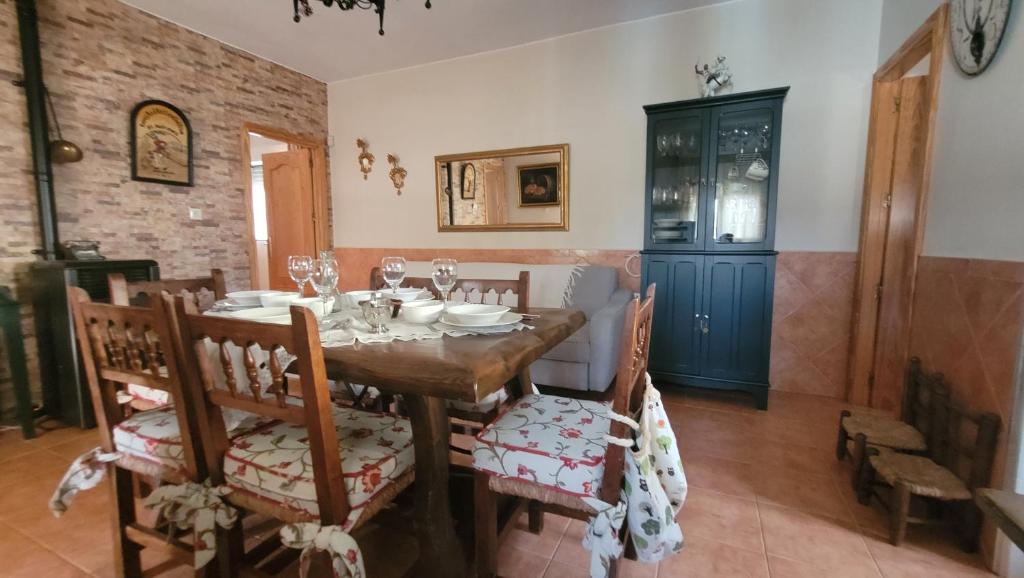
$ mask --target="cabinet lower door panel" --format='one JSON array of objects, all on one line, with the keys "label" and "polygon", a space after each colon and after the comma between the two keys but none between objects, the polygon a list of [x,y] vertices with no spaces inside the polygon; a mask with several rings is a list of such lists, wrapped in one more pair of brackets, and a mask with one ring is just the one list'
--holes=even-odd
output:
[{"label": "cabinet lower door panel", "polygon": [[650,255],[644,257],[644,286],[655,282],[656,289],[653,332],[650,356],[650,368],[655,371],[689,374],[697,374],[700,370],[700,338],[699,325],[700,295],[704,270],[704,257],[700,255]]},{"label": "cabinet lower door panel", "polygon": [[704,337],[701,375],[706,377],[750,381],[767,381],[770,335],[772,287],[774,256],[713,256],[706,259],[704,285],[704,310],[707,315],[708,332]]}]

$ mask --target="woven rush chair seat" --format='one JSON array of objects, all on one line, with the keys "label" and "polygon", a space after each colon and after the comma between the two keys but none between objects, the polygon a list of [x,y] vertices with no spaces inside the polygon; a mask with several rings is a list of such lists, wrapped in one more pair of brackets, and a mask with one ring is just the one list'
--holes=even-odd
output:
[{"label": "woven rush chair seat", "polygon": [[[249,495],[276,503],[285,511],[291,511],[293,520],[316,520],[319,516],[307,428],[283,422],[278,422],[234,438],[224,457],[224,471],[226,484],[242,496]],[[413,472],[414,454],[411,424],[405,418],[336,406],[332,408],[346,492],[353,511],[359,510],[399,479],[403,480]],[[359,519],[353,515],[343,526],[347,528]]]},{"label": "woven rush chair seat", "polygon": [[[503,479],[527,481],[534,491],[543,488],[558,494],[576,497],[599,497],[603,473],[610,420],[606,416],[607,406],[598,402],[544,395],[527,394],[479,434],[473,449],[474,467],[489,474],[494,482],[494,487],[507,486],[517,495],[523,495],[519,484],[502,484]],[[582,500],[572,500],[572,504],[582,504]]]},{"label": "woven rush chair seat", "polygon": [[944,500],[972,500],[972,494],[963,481],[948,469],[937,464],[929,458],[883,450],[879,454],[870,457],[870,462],[878,476],[888,484],[894,486],[899,482],[905,484],[913,494]]},{"label": "woven rush chair seat", "polygon": [[867,439],[867,444],[906,451],[923,451],[927,449],[926,439],[922,433],[908,423],[889,416],[858,412],[851,412],[849,416],[844,416],[841,423],[850,438],[863,433]]}]

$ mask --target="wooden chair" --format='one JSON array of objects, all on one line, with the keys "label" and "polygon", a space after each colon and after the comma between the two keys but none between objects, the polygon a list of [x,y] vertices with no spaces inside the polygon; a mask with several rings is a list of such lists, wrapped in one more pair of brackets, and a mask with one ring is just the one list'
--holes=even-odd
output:
[{"label": "wooden chair", "polygon": [[151,528],[140,523],[136,516],[135,499],[141,497],[140,484],[136,484],[133,474],[171,483],[198,481],[203,477],[203,464],[197,459],[201,450],[194,442],[195,421],[189,412],[179,412],[171,407],[136,413],[127,418],[117,397],[128,384],[134,383],[165,392],[176,402],[182,402],[184,394],[178,366],[171,344],[173,335],[164,304],[159,302],[153,307],[134,307],[92,303],[87,293],[79,287],[67,287],[82,363],[94,407],[103,451],[121,453],[120,457],[108,469],[113,486],[112,494],[115,567],[119,576],[142,576],[140,553],[142,548],[171,549],[173,559],[192,565],[192,548],[174,535],[169,541],[167,528]]},{"label": "wooden chair", "polygon": [[[553,396],[532,394],[525,396],[478,435],[474,451],[476,520],[475,524],[477,569],[480,576],[495,576],[497,561],[497,494],[516,496],[541,504],[543,509],[586,521],[596,512],[581,498],[594,497],[611,504],[618,504],[624,476],[625,452],[623,447],[606,442],[605,435],[627,439],[632,436],[626,425],[606,417],[607,406],[598,402]],[[614,386],[615,394],[611,409],[621,415],[636,417],[641,410],[643,387],[648,361],[655,287],[652,283],[648,288],[643,303],[636,299],[628,305],[623,333],[623,341]]]},{"label": "wooden chair", "polygon": [[112,303],[116,305],[147,305],[151,295],[167,294],[174,295],[182,294],[187,296],[193,303],[198,311],[204,311],[217,300],[224,299],[226,295],[226,286],[222,269],[211,269],[209,277],[181,279],[167,279],[155,281],[127,281],[122,273],[108,273],[108,284]]},{"label": "wooden chair", "polygon": [[[929,438],[938,433],[940,427],[933,427],[933,422],[939,417],[935,414],[949,399],[949,390],[941,373],[928,374],[922,370],[920,358],[913,357],[909,362],[900,419],[881,414],[858,411],[842,410],[840,415],[836,454],[838,461],[850,455],[853,466],[852,481],[855,491],[862,476],[861,472],[867,453],[867,447],[884,448],[900,452],[926,455],[929,447]],[[852,453],[848,448],[848,442],[853,439]]]},{"label": "wooden chair", "polygon": [[[520,313],[528,312],[529,302],[530,275],[528,271],[521,271],[516,280],[458,279],[452,291],[452,296],[460,292],[466,302],[478,303],[484,300],[495,299],[497,303],[504,304],[506,295],[510,294],[515,296],[517,302],[514,310]],[[406,277],[401,284],[406,287],[426,289],[437,299],[442,299],[430,277]],[[383,290],[388,287],[384,280],[383,275],[379,267],[374,267],[370,274],[369,289],[374,290]]]},{"label": "wooden chair", "polygon": [[[495,419],[508,397],[507,390],[501,390],[476,403],[451,400],[447,402],[449,416],[453,419],[453,428],[452,463],[469,468],[472,462],[467,448],[472,444],[472,440],[465,437],[475,435],[482,427]],[[509,293],[517,298],[515,311],[525,313],[529,311],[529,298],[530,276],[529,271],[521,271],[516,280],[459,279],[453,290],[453,294],[460,293],[467,302],[480,302],[485,299],[501,303]],[[440,298],[431,278],[406,277],[402,286],[426,289],[432,292],[435,298]],[[375,267],[371,270],[369,287],[374,290],[386,290],[387,286],[379,267]]]},{"label": "wooden chair", "polygon": [[[969,552],[976,550],[982,521],[981,514],[974,502],[974,491],[989,485],[1000,425],[1000,417],[992,413],[975,413],[942,399],[934,401],[930,427],[929,446],[930,457],[901,453],[882,447],[868,446],[858,492],[859,503],[868,504],[873,495],[878,496],[890,511],[890,543],[899,546],[905,536],[907,523],[935,523],[934,519],[911,516],[912,496],[923,498],[935,509],[951,509],[953,525],[959,535],[962,549]],[[889,488],[888,501],[878,488]]]},{"label": "wooden chair", "polygon": [[[154,299],[162,295],[182,295],[195,312],[207,310],[217,300],[224,299],[226,292],[223,272],[219,269],[211,269],[211,276],[187,279],[168,279],[156,281],[127,281],[122,273],[108,273],[108,285],[112,304],[127,306],[131,305],[144,306],[154,303]],[[166,393],[137,384],[131,384],[125,389],[132,399],[127,407],[144,411],[165,405],[170,402]],[[175,321],[172,315],[170,320],[172,328]]]},{"label": "wooden chair", "polygon": [[[187,314],[183,299],[175,299],[187,388],[197,401],[196,410],[205,464],[213,484],[232,488],[226,499],[246,511],[265,515],[286,523],[312,521],[324,527],[338,525],[348,532],[363,524],[414,481],[414,454],[411,424],[401,417],[340,407],[331,402],[316,319],[309,308],[291,306],[292,326],[264,324],[222,317]],[[260,574],[243,552],[243,531],[238,526],[222,537],[223,547],[218,548],[222,575]],[[244,410],[277,421],[250,434],[231,439],[226,435],[223,410]],[[302,399],[301,405],[290,401],[285,390],[285,368],[291,360],[287,353],[296,356]],[[244,348],[241,367],[229,362],[239,351],[237,343]]]}]

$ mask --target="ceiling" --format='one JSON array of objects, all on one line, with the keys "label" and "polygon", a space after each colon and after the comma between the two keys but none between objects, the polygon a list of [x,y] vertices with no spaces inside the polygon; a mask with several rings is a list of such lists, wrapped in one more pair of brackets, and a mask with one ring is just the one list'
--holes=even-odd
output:
[{"label": "ceiling", "polygon": [[378,35],[377,15],[371,10],[340,11],[337,7],[326,8],[319,0],[310,1],[315,13],[298,24],[292,21],[292,1],[285,0],[121,0],[127,4],[326,82],[336,81],[509,47],[608,25],[719,3],[726,0],[432,0],[432,9],[426,10],[423,0],[389,0],[386,5],[383,37]]}]

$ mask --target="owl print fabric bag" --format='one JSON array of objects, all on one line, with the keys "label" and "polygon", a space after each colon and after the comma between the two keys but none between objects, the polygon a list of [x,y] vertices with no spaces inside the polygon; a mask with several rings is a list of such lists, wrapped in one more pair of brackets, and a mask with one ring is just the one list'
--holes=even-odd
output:
[{"label": "owl print fabric bag", "polygon": [[624,492],[627,497],[629,529],[639,561],[655,563],[679,551],[683,545],[683,533],[675,517],[686,499],[687,484],[676,441],[658,391],[654,388],[648,374],[637,443],[638,451],[631,452],[633,460],[627,459]]}]

